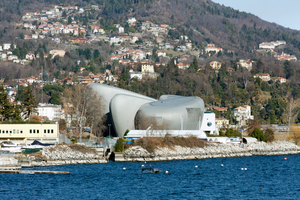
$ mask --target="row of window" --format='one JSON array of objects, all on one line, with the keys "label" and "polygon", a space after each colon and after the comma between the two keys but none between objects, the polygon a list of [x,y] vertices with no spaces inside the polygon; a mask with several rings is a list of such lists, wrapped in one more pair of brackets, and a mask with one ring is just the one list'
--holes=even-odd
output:
[{"label": "row of window", "polygon": [[[23,130],[15,129],[11,130],[0,130],[0,135],[1,133],[4,134],[9,134],[7,133],[14,134],[23,134]],[[29,132],[30,134],[39,133],[39,129],[30,129]],[[54,130],[52,129],[44,129],[44,133],[47,134],[45,133],[51,134],[49,133],[54,133]]]},{"label": "row of window", "polygon": [[[52,129],[44,129],[44,133],[46,134],[46,133],[50,134],[48,133],[54,133],[54,130]],[[34,134],[35,133],[39,133],[39,129],[30,129],[30,131],[29,132]]]},{"label": "row of window", "polygon": [[13,134],[17,133],[17,134],[21,133],[22,135],[23,131],[23,130],[16,129],[18,130],[15,129],[11,130],[0,130],[0,133],[6,134],[4,133],[13,133]]}]

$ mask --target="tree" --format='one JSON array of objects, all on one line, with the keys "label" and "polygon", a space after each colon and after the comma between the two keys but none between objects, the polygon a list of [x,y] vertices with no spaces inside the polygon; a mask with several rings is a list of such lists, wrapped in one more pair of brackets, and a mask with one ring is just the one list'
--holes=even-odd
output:
[{"label": "tree", "polygon": [[258,141],[262,141],[266,142],[268,141],[268,137],[260,130],[261,129],[255,128],[253,132],[252,132],[250,136],[253,137],[255,137]]},{"label": "tree", "polygon": [[62,96],[63,107],[66,111],[66,115],[76,122],[74,125],[76,126],[78,131],[77,133],[81,138],[80,134],[83,126],[87,126],[91,127],[91,135],[94,131],[94,134],[101,137],[102,131],[106,130],[106,126],[103,125],[106,119],[103,112],[103,105],[102,98],[94,94],[94,93],[90,87],[81,85],[78,84],[65,89],[65,90]]},{"label": "tree", "polygon": [[272,129],[266,129],[264,134],[268,137],[268,142],[273,142],[274,140],[274,133]]},{"label": "tree", "polygon": [[300,144],[300,127],[298,126],[291,126],[291,128],[290,133],[288,138],[289,140],[293,140],[294,141],[296,145]]},{"label": "tree", "polygon": [[4,85],[0,86],[0,104],[1,112],[0,110],[2,121],[4,121],[8,120],[12,117],[13,113],[13,107],[10,103],[8,99],[8,95],[3,86]]},{"label": "tree", "polygon": [[22,112],[25,119],[29,119],[30,121],[30,115],[31,117],[32,113],[36,112],[37,102],[33,94],[32,88],[29,85],[24,91],[24,98],[22,100]]},{"label": "tree", "polygon": [[125,143],[125,140],[123,138],[119,138],[116,143],[115,146],[115,152],[123,152]]}]

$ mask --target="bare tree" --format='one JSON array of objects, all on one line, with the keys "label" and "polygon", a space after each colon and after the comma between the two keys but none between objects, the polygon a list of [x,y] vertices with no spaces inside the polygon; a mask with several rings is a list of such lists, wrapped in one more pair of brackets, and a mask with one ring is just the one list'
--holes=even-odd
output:
[{"label": "bare tree", "polygon": [[107,129],[103,124],[106,119],[104,116],[102,98],[93,93],[91,88],[78,84],[66,89],[63,95],[63,107],[65,110],[66,118],[70,117],[76,127],[77,132],[76,130],[75,134],[81,139],[82,128],[85,126],[89,126],[91,129],[91,133],[95,132],[97,136],[101,136],[103,130]]}]

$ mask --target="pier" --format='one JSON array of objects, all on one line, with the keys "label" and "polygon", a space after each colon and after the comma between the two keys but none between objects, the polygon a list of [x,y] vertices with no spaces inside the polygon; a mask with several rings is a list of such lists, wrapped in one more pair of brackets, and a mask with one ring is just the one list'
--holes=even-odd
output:
[{"label": "pier", "polygon": [[69,172],[61,171],[42,171],[26,170],[0,170],[0,173],[9,173],[24,174],[69,174]]}]

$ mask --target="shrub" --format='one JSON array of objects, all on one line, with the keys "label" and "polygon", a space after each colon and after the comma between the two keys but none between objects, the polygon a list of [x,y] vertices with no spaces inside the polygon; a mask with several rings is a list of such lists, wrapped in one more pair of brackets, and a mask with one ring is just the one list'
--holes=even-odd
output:
[{"label": "shrub", "polygon": [[269,129],[266,129],[264,134],[268,137],[268,142],[273,142],[274,140],[274,134],[273,130]]},{"label": "shrub", "polygon": [[225,136],[228,137],[241,137],[241,133],[236,130],[234,130],[231,128],[229,129],[227,129],[225,133]]},{"label": "shrub", "polygon": [[126,141],[122,138],[119,138],[116,143],[115,146],[115,152],[122,152],[124,148],[125,142]]},{"label": "shrub", "polygon": [[253,137],[257,138],[258,141],[262,141],[267,142],[268,140],[268,136],[263,133],[260,129],[256,128],[255,128],[251,134],[251,137]]}]

